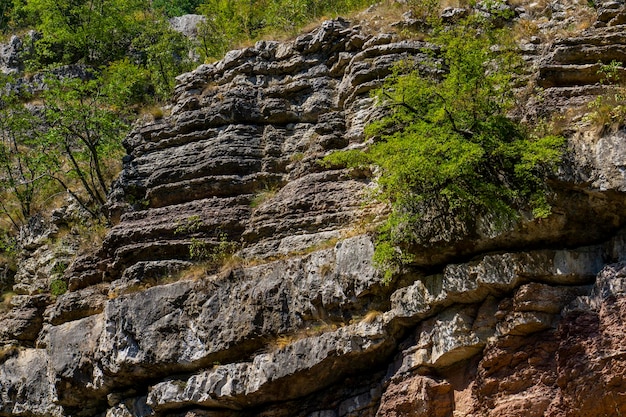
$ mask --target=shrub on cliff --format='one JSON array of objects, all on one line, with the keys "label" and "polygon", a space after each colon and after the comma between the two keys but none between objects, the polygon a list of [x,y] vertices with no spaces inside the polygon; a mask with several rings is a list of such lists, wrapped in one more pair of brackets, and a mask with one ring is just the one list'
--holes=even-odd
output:
[{"label": "shrub on cliff", "polygon": [[530,133],[528,128],[506,116],[514,104],[514,95],[511,84],[518,65],[517,55],[508,41],[511,37],[507,30],[494,28],[488,19],[474,14],[456,26],[437,26],[430,40],[441,47],[439,54],[427,49],[432,56],[431,67],[412,68],[407,62],[397,67],[378,92],[378,98],[389,110],[388,115],[369,125],[366,131],[373,139],[373,144],[365,151],[338,152],[325,158],[328,164],[351,166],[374,165],[379,176],[378,198],[391,204],[391,213],[379,231],[375,260],[387,273],[387,280],[400,263],[411,260],[400,248],[415,244],[428,244],[419,223],[434,208],[453,222],[467,223],[479,216],[492,218],[492,228],[501,229],[518,217],[520,210],[528,210],[536,219],[550,214],[545,175],[560,158],[564,139],[553,136],[539,137]]}]

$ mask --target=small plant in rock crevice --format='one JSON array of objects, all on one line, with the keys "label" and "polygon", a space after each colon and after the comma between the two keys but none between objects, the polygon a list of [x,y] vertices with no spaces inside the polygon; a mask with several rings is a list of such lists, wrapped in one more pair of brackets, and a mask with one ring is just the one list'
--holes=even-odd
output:
[{"label": "small plant in rock crevice", "polygon": [[260,206],[265,202],[271,199],[276,195],[278,191],[278,187],[266,187],[256,193],[250,202],[250,208],[256,208]]},{"label": "small plant in rock crevice", "polygon": [[191,259],[197,261],[205,262],[210,265],[218,266],[235,253],[239,245],[235,242],[231,241],[226,233],[220,233],[217,243],[207,241],[197,238],[192,238],[189,248],[189,254]]},{"label": "small plant in rock crevice", "polygon": [[54,279],[50,284],[50,293],[55,296],[59,296],[67,292],[68,288],[67,287],[67,283],[62,279]]},{"label": "small plant in rock crevice", "polygon": [[624,87],[620,74],[624,71],[623,63],[615,60],[607,64],[599,63],[600,67],[597,72],[601,77],[600,83],[607,86],[610,90],[608,93],[600,95],[587,104],[587,112],[582,120],[588,122],[601,134],[607,131],[615,131],[624,126],[626,118],[626,87]]},{"label": "small plant in rock crevice", "polygon": [[[227,233],[218,230],[217,242],[197,236],[192,236],[189,245],[189,258],[194,261],[201,262],[210,270],[218,269],[232,259],[240,245],[236,242],[231,240]],[[202,220],[199,216],[194,215],[181,222],[177,223],[174,233],[187,235],[192,234],[197,234],[202,228],[204,224]]]}]

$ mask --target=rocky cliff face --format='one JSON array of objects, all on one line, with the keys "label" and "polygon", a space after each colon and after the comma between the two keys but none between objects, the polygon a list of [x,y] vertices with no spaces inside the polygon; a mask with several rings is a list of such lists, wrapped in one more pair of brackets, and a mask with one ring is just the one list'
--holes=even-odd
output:
[{"label": "rocky cliff face", "polygon": [[[423,42],[398,39],[396,35],[372,34],[343,20],[333,20],[289,43],[259,42],[253,47],[229,53],[223,60],[179,77],[174,104],[166,118],[139,124],[124,144],[129,152],[108,207],[115,224],[98,253],[77,259],[64,273],[71,291],[56,298],[39,293],[38,280],[50,280],[54,269],[46,261],[19,272],[10,309],[0,313],[0,416],[305,416],[309,417],[474,416],[561,416],[620,415],[626,412],[626,359],[622,345],[626,331],[626,190],[624,131],[597,132],[582,125],[570,134],[568,156],[552,182],[556,193],[554,214],[546,220],[525,221],[498,235],[486,233],[479,225],[461,230],[434,220],[422,226],[434,236],[427,245],[415,249],[416,261],[385,286],[370,260],[374,249],[369,230],[385,213],[385,206],[362,206],[373,184],[372,173],[324,169],[317,161],[332,149],[364,146],[363,126],[380,112],[369,96],[399,59],[424,60]],[[521,46],[543,95],[524,117],[574,108],[608,90],[597,77],[598,60],[607,63],[619,56],[625,45],[622,4],[608,2],[600,7],[594,27],[551,43],[532,38]],[[544,26],[569,25],[571,10],[554,1],[552,17]],[[229,258],[225,268],[193,267],[192,256],[201,252],[206,259]],[[534,5],[519,17],[530,20]],[[32,249],[42,250],[46,242],[33,243]]]}]

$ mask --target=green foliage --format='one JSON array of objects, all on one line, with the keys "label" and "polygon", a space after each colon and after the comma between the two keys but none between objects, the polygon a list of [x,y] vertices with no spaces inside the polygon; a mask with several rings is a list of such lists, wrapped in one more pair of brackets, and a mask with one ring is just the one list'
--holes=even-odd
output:
[{"label": "green foliage", "polygon": [[626,116],[626,91],[620,76],[620,72],[624,70],[622,62],[614,60],[607,64],[599,63],[600,67],[597,74],[601,75],[600,83],[606,85],[609,92],[598,96],[592,101],[587,104],[589,112],[584,116],[584,120],[590,123],[600,131],[607,129],[617,129],[624,125],[624,120]]},{"label": "green foliage", "polygon": [[167,20],[159,20],[151,22],[132,42],[131,49],[139,52],[137,61],[143,70],[152,89],[152,93],[160,100],[167,100],[174,88],[176,76],[192,69],[193,64],[188,55],[192,47],[188,40],[181,34],[170,29]]},{"label": "green foliage", "polygon": [[174,85],[174,77],[191,69],[192,63],[188,55],[192,47],[184,36],[171,29],[165,16],[150,6],[149,0],[29,0],[19,9],[25,11],[42,36],[36,43],[35,53],[29,63],[29,70],[34,71],[61,65],[83,63],[94,69],[100,69],[119,84],[125,74],[129,78],[123,83],[121,95],[125,101],[137,103],[152,100],[153,95],[157,100],[168,100]]},{"label": "green foliage", "polygon": [[0,31],[6,31],[8,27],[13,7],[12,2],[6,0],[0,3]]},{"label": "green foliage", "polygon": [[[5,231],[0,231],[0,254],[0,258],[6,258],[14,261],[17,257],[19,250],[17,241],[15,237],[9,234]],[[0,290],[2,289],[0,285]]]},{"label": "green foliage", "polygon": [[[215,268],[220,266],[230,257],[235,253],[239,246],[236,242],[229,240],[227,233],[219,231],[218,236],[218,243],[210,242],[195,236],[192,237],[189,247],[189,255],[190,259],[206,263],[208,267]],[[199,216],[195,215],[189,217],[181,222],[177,222],[174,233],[177,235],[198,235],[204,224],[202,220]]]},{"label": "green foliage", "polygon": [[53,268],[52,271],[53,274],[61,275],[64,273],[68,266],[68,264],[64,262],[59,262],[55,263]]},{"label": "green foliage", "polygon": [[608,64],[604,64],[600,63],[600,68],[598,71],[599,74],[602,75],[601,84],[611,84],[616,83],[620,81],[619,71],[623,68],[623,63],[615,60],[613,60]]},{"label": "green foliage", "polygon": [[368,5],[373,2],[365,0],[341,0],[337,1],[321,0],[205,0],[196,10],[207,17],[206,22],[199,27],[199,36],[198,49],[203,59],[218,59],[227,51],[240,43],[257,39],[265,34],[278,32],[292,34],[307,23],[325,16],[349,12]]},{"label": "green foliage", "polygon": [[59,296],[67,292],[67,284],[64,280],[60,279],[54,279],[50,284],[50,293],[55,296]]},{"label": "green foliage", "polygon": [[256,208],[258,207],[275,196],[278,191],[278,186],[267,186],[263,189],[258,191],[255,195],[250,202],[250,208]]},{"label": "green foliage", "polygon": [[146,99],[146,95],[150,88],[150,76],[149,71],[145,67],[132,62],[127,58],[123,58],[110,64],[102,71],[101,77],[102,85],[102,93],[107,97],[110,104],[117,109],[123,109],[128,105],[143,103]]},{"label": "green foliage", "polygon": [[15,29],[23,28],[27,26],[31,23],[30,15],[25,9],[26,0],[2,0],[0,3],[0,33],[8,33]]},{"label": "green foliage", "polygon": [[[37,134],[41,121],[21,102],[29,97],[27,92],[14,89],[4,93],[0,109],[0,212],[9,218],[15,231],[35,213],[38,204],[49,190],[49,178],[45,175],[46,167],[46,156],[45,149],[41,147]],[[13,80],[11,76],[0,77],[0,83],[5,85]]]},{"label": "green foliage", "polygon": [[180,234],[187,234],[194,233],[200,230],[203,224],[202,219],[197,215],[193,215],[181,222],[176,222],[176,227],[173,233],[177,235]]},{"label": "green foliage", "polygon": [[232,257],[237,250],[239,246],[236,242],[231,241],[226,233],[220,232],[217,244],[196,238],[192,238],[189,248],[189,255],[192,260],[204,262],[209,268],[213,269],[218,268],[224,264],[229,257]]},{"label": "green foliage", "polygon": [[47,174],[72,194],[80,204],[97,218],[99,209],[105,202],[113,172],[106,162],[110,158],[118,158],[122,155],[121,140],[128,131],[129,126],[120,113],[113,111],[109,106],[108,98],[103,94],[102,83],[99,79],[86,80],[74,79],[62,80],[47,78],[48,89],[43,93],[43,115],[46,127],[39,137],[39,142],[47,150],[46,155]]},{"label": "green foliage", "polygon": [[440,10],[440,0],[408,0],[407,3],[415,16],[428,22],[439,18]]},{"label": "green foliage", "polygon": [[[7,91],[3,97],[0,111],[0,210],[10,221],[14,230],[18,229],[50,199],[58,192],[67,192],[96,218],[100,216],[100,207],[104,204],[111,180],[118,166],[110,161],[116,161],[122,154],[121,140],[130,129],[125,113],[114,109],[115,105],[123,108],[124,83],[95,78],[89,80],[71,79],[60,80],[50,76],[46,80],[47,88],[38,99],[41,104],[29,105],[30,95],[21,91]],[[9,84],[10,78],[4,77],[3,81]]]},{"label": "green foliage", "polygon": [[525,127],[505,116],[513,103],[512,80],[518,64],[517,56],[506,42],[512,37],[505,31],[492,27],[488,21],[476,16],[472,16],[454,27],[437,26],[431,40],[442,48],[429,67],[413,68],[407,63],[400,65],[378,93],[379,98],[390,110],[387,116],[369,126],[366,132],[376,140],[365,152],[350,151],[328,156],[326,162],[351,166],[376,165],[379,173],[379,199],[391,203],[392,212],[379,232],[375,261],[385,271],[388,279],[395,268],[408,260],[399,247],[416,243],[426,244],[420,234],[419,220],[434,207],[452,220],[468,223],[480,215],[498,220],[492,227],[498,231],[517,218],[519,210],[530,210],[535,217],[546,217],[550,212],[544,176],[560,158],[564,141],[560,136],[537,137],[529,133]]},{"label": "green foliage", "polygon": [[202,2],[202,0],[152,0],[152,7],[158,10],[164,11],[162,12],[169,17],[180,16],[188,14],[194,13],[196,9]]},{"label": "green foliage", "polygon": [[263,7],[251,7],[254,2],[247,0],[207,0],[197,9],[207,18],[205,23],[200,25],[198,29],[199,39],[199,48],[203,57],[210,57],[217,58],[222,56],[235,43],[251,36],[259,27],[262,23],[260,14]]},{"label": "green foliage", "polygon": [[38,20],[37,28],[43,35],[37,46],[40,64],[82,62],[92,65],[100,65],[121,58],[135,37],[143,30],[141,16],[148,7],[147,0],[28,0],[24,9]]}]

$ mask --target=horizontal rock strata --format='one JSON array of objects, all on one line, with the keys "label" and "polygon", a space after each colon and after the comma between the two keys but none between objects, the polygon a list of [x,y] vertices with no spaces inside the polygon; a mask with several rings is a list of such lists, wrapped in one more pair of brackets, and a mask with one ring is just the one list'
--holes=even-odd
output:
[{"label": "horizontal rock strata", "polygon": [[[249,48],[229,52],[223,60],[179,77],[174,102],[164,118],[139,124],[124,142],[128,153],[107,207],[115,224],[97,253],[78,257],[63,274],[71,291],[55,297],[38,293],[59,277],[43,232],[34,235],[28,249],[43,255],[25,264],[15,280],[19,294],[0,310],[0,416],[49,417],[71,416],[368,417],[430,416],[455,417],[620,415],[626,413],[623,343],[626,301],[626,187],[623,131],[578,133],[568,138],[570,151],[551,181],[555,198],[552,216],[539,220],[523,219],[507,231],[493,232],[486,218],[464,228],[435,213],[418,224],[426,243],[412,249],[416,258],[385,285],[372,262],[374,243],[369,231],[385,214],[386,206],[364,203],[376,185],[372,173],[324,168],[318,161],[331,150],[366,146],[362,128],[382,111],[368,94],[389,74],[394,63],[408,59],[419,65],[437,51],[434,46],[385,34],[371,35],[343,20],[334,20],[290,42],[260,42]],[[537,66],[537,83],[545,88],[547,103],[528,118],[577,104],[608,91],[593,69],[620,54],[623,48],[619,22],[623,7],[606,4],[599,8],[600,23],[580,35],[523,50]],[[205,264],[198,266],[196,251],[203,252]],[[47,279],[44,286],[35,277],[39,274]],[[225,266],[210,262],[218,256]]]}]

